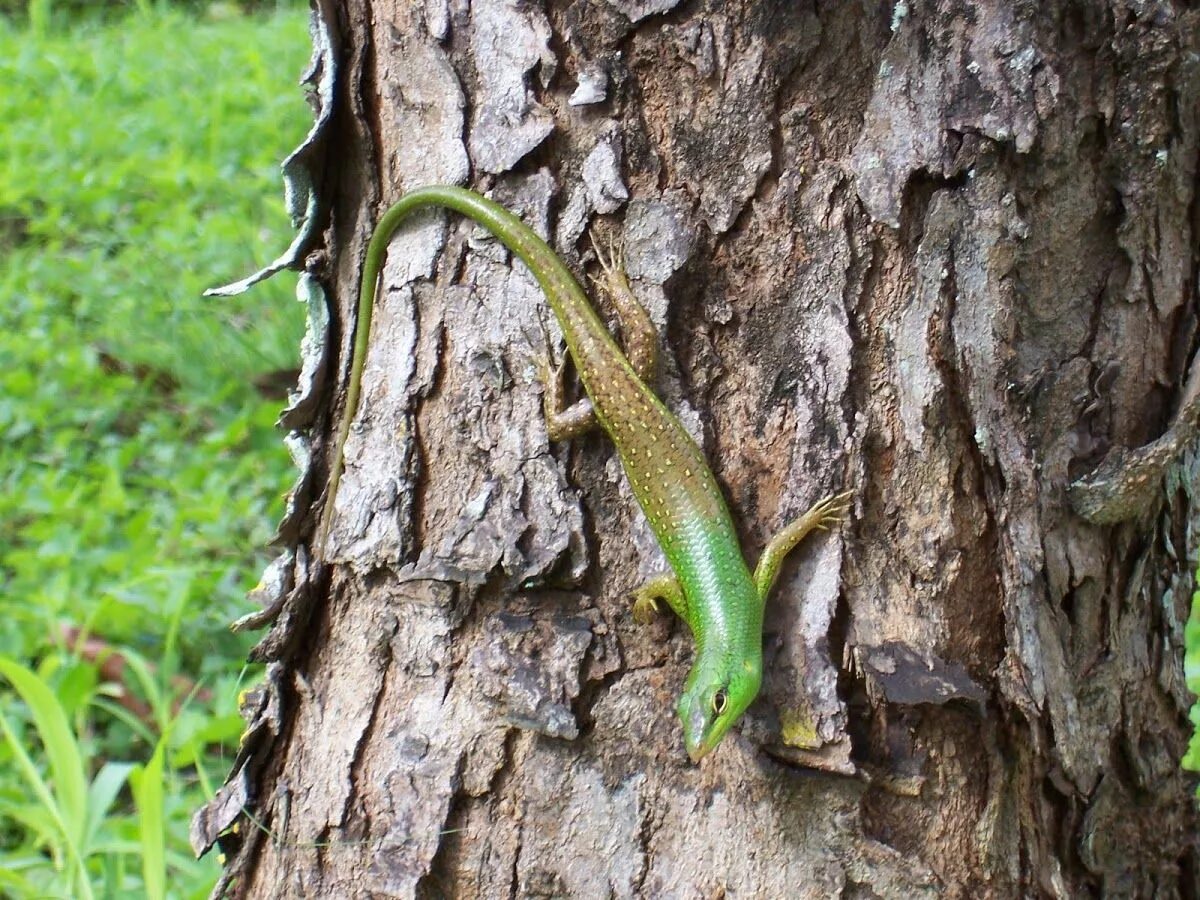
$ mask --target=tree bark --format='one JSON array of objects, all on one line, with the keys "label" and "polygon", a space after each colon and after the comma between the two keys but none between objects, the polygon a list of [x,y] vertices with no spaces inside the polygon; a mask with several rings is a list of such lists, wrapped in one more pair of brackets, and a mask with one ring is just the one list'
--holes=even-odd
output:
[{"label": "tree bark", "polygon": [[241,896],[658,897],[1182,896],[1198,891],[1193,786],[1178,767],[1189,733],[1182,653],[1197,549],[1190,449],[1129,521],[1096,526],[1072,512],[1066,488],[1117,447],[1138,448],[1163,433],[1177,414],[1196,339],[1200,11],[1186,3],[948,0],[891,4],[673,0],[347,0],[332,20],[344,49],[323,168],[332,315],[325,399],[311,429],[313,469],[294,499],[314,511],[342,398],[363,248],[381,208],[421,183],[464,183],[489,192],[544,235],[580,275],[596,271],[588,235],[622,245],[634,288],[661,329],[664,361],[656,389],[694,433],[726,490],[751,562],[776,528],[831,490],[855,491],[850,522],[795,553],[766,608],[764,691],[740,727],[699,767],[687,761],[673,708],[692,654],[686,627],[667,618],[641,629],[631,619],[628,592],[664,564],[604,436],[549,446],[541,416],[538,362],[562,355],[560,334],[529,273],[480,230],[442,213],[420,218],[392,240],[326,562],[307,561],[311,516],[285,556],[290,598],[305,598],[259,654],[273,663],[257,716],[273,723],[244,791],[259,828],[237,857]]}]

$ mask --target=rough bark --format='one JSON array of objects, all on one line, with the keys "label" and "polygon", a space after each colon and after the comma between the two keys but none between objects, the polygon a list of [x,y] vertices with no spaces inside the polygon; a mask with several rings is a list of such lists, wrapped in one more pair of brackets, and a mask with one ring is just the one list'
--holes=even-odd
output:
[{"label": "rough bark", "polygon": [[[895,4],[641,0],[347,0],[331,20],[343,49],[325,160],[327,282],[335,299],[326,391],[310,429],[312,464],[293,499],[295,544],[274,573],[289,601],[259,654],[274,663],[255,720],[268,723],[238,794],[271,836],[244,845],[236,881],[244,896],[907,897],[1194,895],[1198,885],[1192,788],[1178,767],[1188,731],[1182,652],[1196,547],[1191,451],[1133,521],[1099,527],[1072,513],[1066,487],[1116,447],[1140,447],[1169,426],[1196,343],[1199,12],[1189,3],[946,0]],[[698,768],[687,761],[672,710],[691,655],[686,629],[666,619],[644,630],[632,624],[627,594],[662,561],[603,436],[550,447],[540,415],[539,359],[562,351],[558,332],[529,274],[481,232],[447,216],[426,216],[392,241],[326,567],[304,550],[341,400],[362,248],[382,205],[424,182],[471,183],[532,222],[581,274],[594,270],[587,232],[621,240],[634,287],[663,331],[660,393],[694,432],[725,487],[752,558],[776,527],[834,488],[857,493],[850,524],[805,546],[787,567],[767,611],[765,690],[739,730]]]}]

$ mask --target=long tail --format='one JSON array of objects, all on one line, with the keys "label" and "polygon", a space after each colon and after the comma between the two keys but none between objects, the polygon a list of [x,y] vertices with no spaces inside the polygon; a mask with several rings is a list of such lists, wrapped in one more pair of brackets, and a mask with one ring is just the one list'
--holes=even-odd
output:
[{"label": "long tail", "polygon": [[570,321],[594,320],[601,333],[606,332],[574,277],[548,245],[517,217],[497,204],[465,188],[438,185],[415,189],[391,206],[379,220],[368,246],[360,286],[354,341],[345,405],[335,440],[323,507],[314,548],[316,555],[323,557],[343,467],[345,445],[359,404],[362,375],[370,339],[370,330],[378,280],[392,235],[412,212],[425,207],[445,207],[470,218],[495,236],[527,265],[537,280],[565,331],[570,330]]}]

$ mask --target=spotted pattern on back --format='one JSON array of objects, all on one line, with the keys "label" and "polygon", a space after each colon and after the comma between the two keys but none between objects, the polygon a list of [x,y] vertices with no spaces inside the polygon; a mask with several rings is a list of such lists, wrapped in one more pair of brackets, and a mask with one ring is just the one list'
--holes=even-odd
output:
[{"label": "spotted pattern on back", "polygon": [[392,208],[398,217],[423,204],[445,206],[470,217],[496,236],[529,267],[559,321],[570,352],[599,421],[615,445],[636,498],[685,592],[690,625],[702,656],[709,640],[734,655],[760,651],[762,606],[743,558],[731,517],[719,487],[698,446],[676,418],[635,374],[572,274],[547,245],[510,212],[484,197],[457,189],[433,188],[413,191]]}]

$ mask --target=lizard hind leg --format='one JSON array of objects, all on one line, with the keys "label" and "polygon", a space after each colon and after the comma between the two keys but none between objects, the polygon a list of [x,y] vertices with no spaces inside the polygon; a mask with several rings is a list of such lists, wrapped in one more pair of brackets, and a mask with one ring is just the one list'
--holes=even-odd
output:
[{"label": "lizard hind leg", "polygon": [[[655,380],[658,363],[658,333],[648,313],[633,293],[624,271],[620,251],[611,242],[607,253],[600,248],[594,237],[590,236],[602,274],[591,279],[610,299],[616,309],[621,325],[625,353],[638,378],[648,385]],[[562,383],[565,364],[554,368],[547,361],[542,364],[543,405],[549,439],[555,442],[579,436],[595,428],[598,423],[591,400],[585,397],[565,407]]]},{"label": "lizard hind leg", "polygon": [[813,530],[828,530],[841,522],[850,508],[853,492],[848,491],[839,494],[826,496],[816,503],[804,514],[787,525],[774,535],[767,545],[755,568],[754,581],[760,600],[764,602],[774,583],[784,558],[799,542]]},{"label": "lizard hind leg", "polygon": [[565,362],[553,368],[547,360],[542,362],[543,408],[549,440],[555,442],[579,436],[589,431],[598,424],[592,403],[587,397],[580,399],[569,407],[564,408],[562,380],[565,367]]},{"label": "lizard hind leg", "polygon": [[601,249],[593,234],[588,233],[601,271],[600,276],[593,276],[591,280],[608,296],[616,310],[620,321],[626,357],[640,380],[647,384],[652,384],[656,377],[658,362],[659,338],[658,332],[647,311],[634,294],[628,282],[620,249],[610,238],[607,253]]}]

